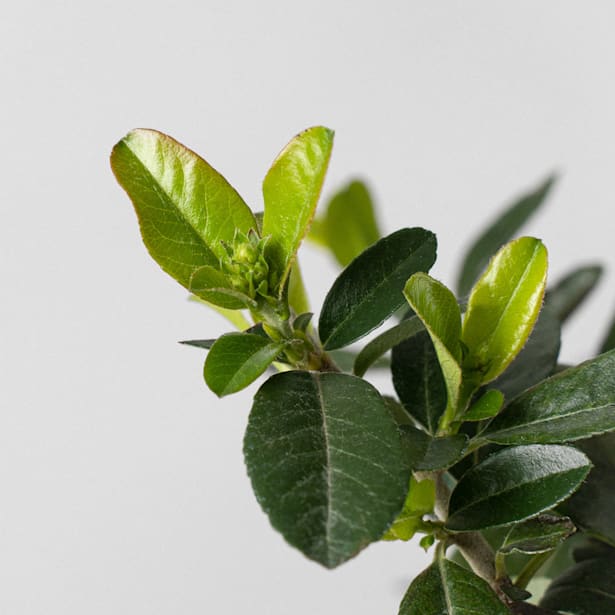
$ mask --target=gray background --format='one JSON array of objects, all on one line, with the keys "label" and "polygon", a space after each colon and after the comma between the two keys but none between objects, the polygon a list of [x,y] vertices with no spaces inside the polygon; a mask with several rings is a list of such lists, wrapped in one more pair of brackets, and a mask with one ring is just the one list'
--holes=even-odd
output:
[{"label": "gray background", "polygon": [[[166,131],[201,153],[237,187],[254,209],[261,209],[260,182],[274,156],[293,134],[312,124],[325,124],[338,131],[326,192],[357,174],[368,177],[379,203],[381,226],[388,232],[402,225],[422,225],[438,233],[440,259],[433,274],[450,283],[467,238],[512,197],[557,168],[563,176],[549,205],[527,230],[544,239],[550,249],[552,280],[578,261],[603,261],[612,267],[615,140],[615,9],[612,2],[365,2],[336,0],[303,2],[125,1],[23,0],[0,7],[1,246],[0,581],[0,613],[10,615],[58,614],[179,615],[252,613],[278,615],[394,613],[407,582],[427,561],[415,544],[378,544],[337,571],[327,572],[289,548],[270,527],[251,494],[241,455],[242,434],[254,388],[220,402],[201,383],[202,353],[176,344],[177,339],[213,336],[224,328],[223,320],[186,300],[186,293],[151,262],[140,241],[133,211],[109,172],[108,155],[113,144],[131,128],[144,125]],[[563,359],[577,362],[593,353],[615,305],[615,279],[609,269],[600,290],[566,331]],[[301,252],[317,307],[336,272],[326,256],[306,247]]]}]

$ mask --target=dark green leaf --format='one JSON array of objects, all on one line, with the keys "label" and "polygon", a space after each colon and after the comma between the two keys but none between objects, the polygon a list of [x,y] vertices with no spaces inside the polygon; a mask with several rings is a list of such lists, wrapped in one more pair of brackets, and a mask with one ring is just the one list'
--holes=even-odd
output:
[{"label": "dark green leaf", "polygon": [[546,282],[547,264],[547,252],[540,240],[529,237],[522,237],[505,245],[491,260],[487,269],[472,289],[463,325],[461,339],[468,349],[463,365],[464,369],[477,374],[481,383],[488,383],[502,373],[520,351],[528,338],[540,311]]},{"label": "dark green leaf", "polygon": [[580,529],[615,546],[615,492],[613,488],[615,472],[615,434],[611,433],[578,442],[576,446],[582,450],[590,459],[594,466],[587,479],[576,494],[560,506],[560,510],[571,517],[574,522]]},{"label": "dark green leaf", "polygon": [[470,571],[447,559],[438,559],[412,582],[400,606],[399,615],[509,615],[509,611],[504,605],[485,581]]},{"label": "dark green leaf", "polygon": [[468,251],[464,259],[458,282],[458,293],[462,298],[468,295],[474,283],[486,267],[491,257],[507,242],[513,237],[531,215],[537,210],[547,197],[555,180],[555,176],[550,176],[548,179],[531,192],[523,196],[511,206],[492,224],[482,234],[474,243]]},{"label": "dark green leaf", "polygon": [[353,181],[334,195],[329,202],[320,226],[320,234],[324,243],[331,251],[341,266],[345,267],[362,252],[377,241],[381,236],[376,222],[372,200],[365,184],[359,181]]},{"label": "dark green leaf", "polygon": [[446,524],[449,529],[455,531],[479,530],[524,520],[550,509],[568,497],[578,488],[589,472],[591,464],[585,455],[573,447],[551,445],[531,445],[507,448],[495,453],[464,474],[451,495],[449,506],[449,517]]},{"label": "dark green leaf", "polygon": [[[337,366],[343,371],[349,373],[353,373],[353,368],[356,364],[358,357],[358,353],[348,350],[341,349],[337,350],[327,351]],[[391,364],[388,357],[380,356],[370,367],[374,369],[389,369]]]},{"label": "dark green leaf", "polygon": [[498,414],[504,402],[504,398],[501,392],[494,389],[490,389],[483,394],[468,410],[462,417],[462,421],[480,421],[491,418]]},{"label": "dark green leaf", "polygon": [[557,545],[575,532],[576,528],[568,517],[561,517],[550,514],[544,514],[512,526],[499,550],[506,554],[515,551],[527,554],[543,553],[554,549]]},{"label": "dark green leaf", "polygon": [[306,556],[332,568],[351,558],[371,542],[379,539],[401,511],[407,494],[410,474],[404,462],[398,429],[379,393],[367,382],[346,374],[291,371],[272,376],[256,393],[244,443],[246,463],[255,493],[273,526],[281,532],[289,543],[302,551]]},{"label": "dark green leaf", "polygon": [[362,253],[340,274],[326,297],[320,317],[319,326],[320,337],[326,349],[335,349],[345,346],[362,337],[378,326],[404,303],[403,289],[407,279],[416,271],[428,271],[436,259],[436,240],[434,234],[421,228],[400,230],[382,239]]},{"label": "dark green leaf", "polygon": [[258,334],[233,332],[224,335],[217,339],[211,348],[204,365],[204,378],[210,389],[220,397],[236,392],[246,387],[265,371],[268,366],[272,363],[284,347],[284,343],[276,343]]},{"label": "dark green leaf", "polygon": [[369,342],[360,352],[357,356],[354,366],[354,373],[358,376],[363,376],[369,367],[375,363],[387,352],[397,345],[424,330],[424,326],[418,317],[415,316],[403,321],[379,335]]},{"label": "dark green leaf", "polygon": [[480,436],[486,440],[501,444],[548,443],[572,441],[615,429],[615,350],[562,372],[544,381],[512,401]]},{"label": "dark green leaf", "polygon": [[615,316],[610,325],[605,338],[601,346],[600,352],[603,353],[615,349]]},{"label": "dark green leaf", "polygon": [[315,210],[324,180],[330,157],[333,144],[333,131],[321,126],[307,129],[291,140],[274,161],[264,180],[263,189],[265,208],[263,220],[263,236],[272,236],[268,246],[268,254],[280,275],[280,288],[282,289],[291,267],[297,250],[307,231]]},{"label": "dark green leaf", "polygon": [[540,604],[546,608],[561,610],[574,615],[605,615],[615,612],[615,556],[604,556],[589,559],[579,562],[554,581],[549,587]]},{"label": "dark green leaf", "polygon": [[410,486],[406,500],[402,511],[388,530],[383,536],[383,540],[398,540],[407,541],[411,539],[419,528],[423,516],[433,512],[435,501],[435,485],[434,481],[427,479],[418,482],[413,476],[410,482]]},{"label": "dark green leaf", "polygon": [[602,266],[597,265],[589,266],[579,267],[564,277],[552,288],[548,289],[545,298],[545,303],[553,312],[561,322],[565,321],[587,297],[597,284],[603,272]]},{"label": "dark green leaf", "polygon": [[295,330],[306,331],[310,323],[314,313],[309,312],[305,312],[300,314],[294,319],[293,323],[293,327]]},{"label": "dark green leaf", "polygon": [[561,341],[561,326],[560,322],[547,306],[543,306],[534,327],[526,344],[518,355],[500,376],[491,382],[489,386],[500,390],[509,402],[521,393],[543,380],[553,373],[556,367]]},{"label": "dark green leaf", "polygon": [[216,340],[215,338],[211,339],[197,340],[192,340],[180,341],[179,343],[200,348],[209,350],[212,347]]},{"label": "dark green leaf", "polygon": [[[446,407],[447,399],[446,387],[439,362],[431,338],[420,323],[421,331],[393,348],[391,369],[394,388],[405,409],[430,433],[435,435],[438,429],[438,423]],[[411,322],[421,323],[417,316],[403,322],[399,325]]]},{"label": "dark green leaf", "polygon": [[429,471],[449,468],[463,456],[468,443],[468,437],[462,433],[451,436],[435,438],[424,432],[410,425],[401,425],[400,429],[402,437],[402,442],[408,465],[413,471]]},{"label": "dark green leaf", "polygon": [[144,242],[151,255],[165,271],[187,288],[194,271],[206,265],[218,268],[219,259],[225,254],[222,241],[232,242],[236,228],[246,233],[257,226],[253,215],[241,198],[225,179],[196,154],[171,138],[156,131],[139,129],[131,132],[114,147],[111,157],[111,166],[118,181],[130,197],[137,213]]}]

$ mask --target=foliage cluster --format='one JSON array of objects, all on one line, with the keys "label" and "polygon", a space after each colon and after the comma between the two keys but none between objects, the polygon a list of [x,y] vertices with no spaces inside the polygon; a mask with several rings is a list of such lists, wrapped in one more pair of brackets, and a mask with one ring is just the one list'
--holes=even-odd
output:
[{"label": "foliage cluster", "polygon": [[[615,611],[615,494],[610,481],[615,468],[614,439],[608,432],[615,429],[615,334],[610,333],[596,357],[576,366],[558,365],[561,326],[591,291],[602,273],[599,266],[581,266],[547,289],[547,252],[541,240],[516,234],[550,193],[552,177],[518,200],[474,242],[462,263],[456,293],[428,274],[436,259],[436,236],[424,228],[404,228],[381,238],[368,189],[360,182],[351,182],[330,199],[322,215],[313,219],[331,154],[333,131],[315,126],[294,137],[274,161],[263,182],[264,213],[253,213],[232,186],[202,158],[166,135],[150,130],[133,130],[114,147],[111,160],[115,176],[134,204],[146,248],[159,265],[198,299],[225,315],[237,329],[213,339],[185,342],[209,350],[204,365],[204,382],[220,397],[239,391],[270,370],[255,396],[245,435],[244,456],[255,495],[275,528],[304,555],[329,568],[341,565],[374,541],[420,539],[421,547],[434,550],[433,563],[411,583],[401,602],[400,615],[539,613],[602,614]],[[328,249],[343,269],[330,289],[315,324],[297,262],[297,250],[309,231],[310,239]],[[390,370],[397,397],[384,396],[364,378],[368,370],[384,368]],[[359,349],[347,349],[386,322],[386,326]],[[548,582],[530,583],[537,574]]]}]

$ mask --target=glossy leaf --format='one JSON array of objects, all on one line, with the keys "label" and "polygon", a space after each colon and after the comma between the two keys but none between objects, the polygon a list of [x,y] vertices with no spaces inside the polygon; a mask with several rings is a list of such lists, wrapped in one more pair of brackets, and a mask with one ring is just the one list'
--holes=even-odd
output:
[{"label": "glossy leaf", "polygon": [[576,446],[587,455],[594,465],[587,479],[576,494],[560,506],[561,511],[572,518],[573,522],[582,530],[610,544],[615,546],[615,492],[613,488],[613,479],[615,475],[615,434],[611,433],[578,442]]},{"label": "glossy leaf", "polygon": [[568,517],[561,517],[550,514],[544,514],[512,526],[498,551],[507,554],[514,551],[526,554],[533,554],[551,551],[576,531],[575,526]]},{"label": "glossy leaf", "polygon": [[354,366],[354,373],[358,376],[363,376],[369,368],[377,362],[380,358],[397,345],[423,331],[424,331],[424,325],[418,317],[414,316],[399,323],[376,337],[364,346],[357,356]]},{"label": "glossy leaf", "polygon": [[506,608],[486,582],[472,572],[447,559],[438,559],[412,582],[400,606],[399,615],[509,615],[510,611]]},{"label": "glossy leaf", "polygon": [[462,353],[460,342],[461,322],[461,313],[455,297],[449,289],[438,281],[423,273],[417,273],[409,279],[404,289],[404,294],[410,306],[423,323],[431,338],[441,367],[447,391],[447,407],[444,415],[453,418],[459,404],[462,375],[460,364]]},{"label": "glossy leaf", "polygon": [[488,385],[499,390],[504,394],[506,400],[510,401],[523,392],[553,374],[556,368],[561,342],[561,324],[559,320],[546,305],[543,305],[535,325],[524,347],[502,374]]},{"label": "glossy leaf", "polygon": [[485,392],[468,410],[462,417],[462,421],[480,421],[491,418],[497,415],[502,407],[504,401],[504,397],[501,392],[495,389],[492,389]]},{"label": "glossy leaf", "polygon": [[480,436],[486,440],[501,444],[551,443],[577,440],[615,429],[615,354],[614,350],[559,373],[536,386],[512,401]]},{"label": "glossy leaf", "polygon": [[262,228],[262,236],[272,236],[268,245],[268,254],[280,275],[280,289],[284,286],[298,248],[307,232],[317,204],[327,169],[333,145],[333,130],[320,126],[307,129],[292,139],[274,161],[263,182],[263,191],[265,207]]},{"label": "glossy leaf", "polygon": [[415,322],[420,324],[420,332],[404,341],[393,348],[391,368],[393,384],[400,401],[406,410],[431,434],[435,435],[438,429],[438,423],[447,405],[447,391],[439,361],[431,338],[417,316],[400,324]]},{"label": "glossy leaf", "polygon": [[564,322],[588,296],[595,287],[602,276],[603,270],[601,266],[597,265],[580,267],[568,274],[563,278],[552,288],[548,289],[545,299],[545,303],[553,312],[561,322]]},{"label": "glossy leaf", "polygon": [[365,184],[356,180],[351,182],[330,199],[318,230],[321,240],[331,251],[340,265],[345,267],[364,250],[379,240],[381,235],[375,218],[374,209],[371,197]]},{"label": "glossy leaf", "polygon": [[335,349],[345,346],[362,337],[378,326],[405,302],[402,292],[407,279],[417,271],[427,271],[434,263],[436,256],[436,239],[432,233],[421,228],[400,230],[382,239],[362,253],[340,274],[327,295],[320,315],[319,332],[325,349]]},{"label": "glossy leaf", "polygon": [[406,500],[402,511],[388,530],[383,536],[383,540],[398,540],[407,541],[411,539],[419,528],[423,516],[433,512],[435,503],[435,483],[429,479],[418,481],[412,476],[410,486]]},{"label": "glossy leaf", "polygon": [[139,129],[131,132],[114,147],[111,157],[111,166],[118,181],[133,202],[144,242],[151,255],[165,271],[187,288],[194,272],[205,265],[216,267],[224,253],[223,241],[232,242],[236,228],[246,233],[257,225],[250,210],[238,194],[223,177],[196,154],[168,136],[152,130]]},{"label": "glossy leaf", "polygon": [[493,454],[464,474],[453,491],[449,504],[449,517],[446,524],[449,529],[455,531],[465,531],[480,530],[525,520],[552,508],[568,497],[578,488],[589,472],[591,463],[583,453],[573,447],[540,445],[509,447]]},{"label": "glossy leaf", "polygon": [[561,611],[575,615],[604,615],[615,612],[615,556],[602,556],[581,561],[565,572],[552,583],[540,603],[542,607]]},{"label": "glossy leaf", "polygon": [[503,372],[522,348],[529,336],[540,311],[546,282],[547,264],[547,251],[539,240],[529,237],[523,237],[509,243],[498,252],[472,290],[462,328],[462,340],[469,350],[464,360],[464,368],[478,375],[482,383],[490,382]]},{"label": "glossy leaf", "polygon": [[207,356],[204,367],[204,378],[209,388],[220,397],[239,391],[250,384],[267,369],[284,347],[284,343],[276,343],[258,334],[233,332],[224,335],[216,340]]},{"label": "glossy leaf", "polygon": [[279,530],[290,544],[298,548],[308,557],[331,569],[352,557],[371,542],[379,539],[401,511],[408,491],[409,473],[404,462],[398,430],[382,397],[369,383],[347,374],[291,371],[271,377],[257,392],[250,416],[244,444],[245,460],[256,496],[274,527]]},{"label": "glossy leaf", "polygon": [[492,256],[507,242],[512,239],[517,232],[535,211],[542,205],[549,193],[555,181],[555,176],[551,176],[534,190],[523,196],[511,206],[477,238],[465,256],[458,281],[458,295],[464,297],[468,295],[473,285],[484,270]]},{"label": "glossy leaf", "polygon": [[468,437],[462,433],[444,437],[434,437],[410,425],[400,425],[402,442],[408,465],[413,471],[431,471],[449,468],[463,457],[468,443]]}]

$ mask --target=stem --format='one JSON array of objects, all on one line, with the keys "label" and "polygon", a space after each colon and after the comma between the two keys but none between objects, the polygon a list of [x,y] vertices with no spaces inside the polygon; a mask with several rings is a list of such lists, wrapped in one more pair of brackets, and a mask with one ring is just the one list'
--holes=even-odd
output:
[{"label": "stem", "polygon": [[525,589],[534,576],[552,555],[553,551],[547,551],[547,552],[534,555],[526,564],[516,579],[515,585],[521,589]]}]

